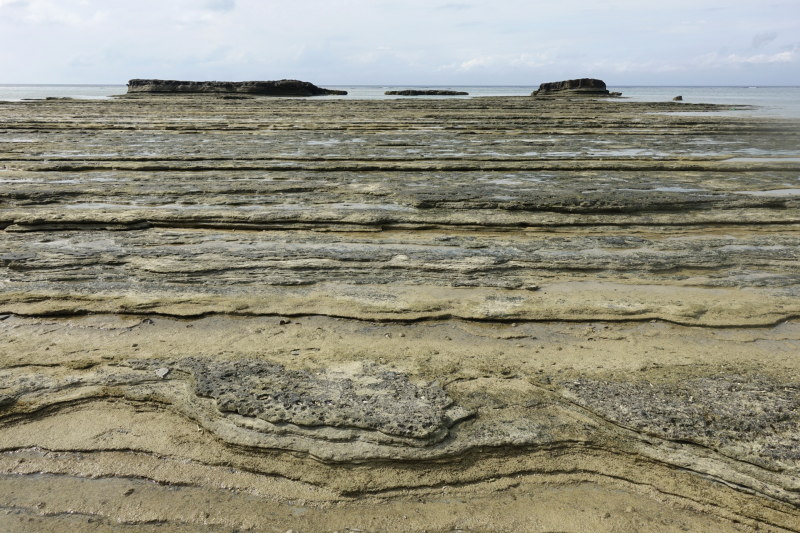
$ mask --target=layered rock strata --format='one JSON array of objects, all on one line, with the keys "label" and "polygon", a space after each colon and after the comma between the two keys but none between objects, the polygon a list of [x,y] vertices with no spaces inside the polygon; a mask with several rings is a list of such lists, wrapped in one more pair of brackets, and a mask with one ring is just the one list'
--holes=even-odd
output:
[{"label": "layered rock strata", "polygon": [[216,81],[189,81],[146,79],[131,79],[127,85],[127,93],[224,93],[245,94],[267,96],[307,96],[346,95],[348,91],[321,88],[309,82],[287,79],[272,81],[252,81],[238,82]]},{"label": "layered rock strata", "polygon": [[799,531],[800,518],[800,321],[800,205],[797,124],[792,121],[719,115],[716,105],[532,99],[526,97],[371,101],[222,99],[215,95],[142,95],[109,101],[33,101],[0,104],[0,531],[360,530],[365,531]]},{"label": "layered rock strata", "polygon": [[[611,96],[605,84],[602,80],[590,78],[582,78],[553,82],[542,83],[537,90],[532,93],[532,96],[561,95]],[[618,97],[621,93],[614,93]]]}]

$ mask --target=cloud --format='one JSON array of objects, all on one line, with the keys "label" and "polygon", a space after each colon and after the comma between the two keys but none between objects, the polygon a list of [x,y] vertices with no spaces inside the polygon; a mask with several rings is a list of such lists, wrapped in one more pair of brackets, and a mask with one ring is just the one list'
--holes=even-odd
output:
[{"label": "cloud", "polygon": [[772,31],[770,32],[763,32],[758,34],[753,37],[752,44],[752,48],[758,49],[774,41],[778,36],[777,32]]},{"label": "cloud", "polygon": [[671,73],[684,70],[684,67],[674,63],[663,61],[643,61],[621,60],[603,60],[591,62],[583,67],[588,72],[607,72],[632,74],[639,73],[656,73],[660,74],[667,73]]},{"label": "cloud", "polygon": [[105,12],[85,9],[87,2],[79,2],[71,7],[64,7],[65,2],[58,3],[51,0],[0,0],[0,8],[9,7],[18,9],[16,15],[22,23],[31,24],[55,24],[64,26],[81,26],[95,24],[105,19]]},{"label": "cloud", "polygon": [[572,75],[617,78],[631,83],[660,81],[697,84],[721,79],[755,85],[767,79],[776,84],[797,84],[800,59],[800,22],[795,15],[797,0],[771,0],[755,6],[752,0],[672,0],[653,4],[639,0],[602,0],[588,6],[584,0],[561,0],[545,3],[515,0],[362,0],[289,2],[241,0],[0,0],[0,67],[20,80],[44,82],[90,82],[132,77],[131,72],[208,78],[265,79],[306,76],[322,83],[429,83],[502,84]]},{"label": "cloud", "polygon": [[531,54],[523,53],[521,54],[511,54],[489,55],[478,56],[462,61],[441,66],[438,70],[446,70],[460,72],[467,72],[484,69],[509,68],[535,68],[549,65],[554,62],[548,53]]},{"label": "cloud", "polygon": [[435,7],[434,9],[438,10],[447,11],[461,11],[473,8],[474,6],[468,3],[445,3],[447,4],[442,4]]},{"label": "cloud", "polygon": [[797,47],[795,48],[771,54],[757,54],[745,55],[733,53],[729,54],[724,54],[712,53],[701,56],[695,61],[698,66],[715,68],[717,67],[772,64],[793,62],[798,58]]},{"label": "cloud", "polygon": [[233,11],[236,7],[236,0],[206,0],[204,7],[207,9],[212,11],[225,12]]}]

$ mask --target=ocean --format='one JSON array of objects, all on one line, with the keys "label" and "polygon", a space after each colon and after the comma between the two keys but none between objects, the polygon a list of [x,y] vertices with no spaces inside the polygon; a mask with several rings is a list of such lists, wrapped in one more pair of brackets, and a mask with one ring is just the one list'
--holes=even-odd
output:
[{"label": "ocean", "polygon": [[[800,118],[800,87],[748,87],[652,86],[609,86],[609,90],[621,92],[624,98],[636,101],[667,101],[680,94],[686,103],[709,103],[736,106],[749,105],[757,108],[744,110],[730,110],[730,114]],[[84,99],[96,99],[109,98],[126,92],[126,85],[87,84],[83,85],[42,85],[0,84],[0,101],[19,101],[23,100],[66,97]],[[382,85],[366,86],[352,86],[319,84],[324,87],[347,90],[349,94],[345,96],[316,97],[327,99],[378,99],[419,98],[415,97],[388,96],[383,93],[389,90],[426,88],[449,89],[468,92],[470,96],[452,97],[445,98],[469,98],[485,96],[528,96],[538,86],[386,86]]]}]

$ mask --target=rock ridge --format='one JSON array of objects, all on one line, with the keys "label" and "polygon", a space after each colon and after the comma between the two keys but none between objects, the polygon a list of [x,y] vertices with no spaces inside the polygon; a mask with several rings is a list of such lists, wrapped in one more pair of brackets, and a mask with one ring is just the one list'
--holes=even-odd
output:
[{"label": "rock ridge", "polygon": [[572,95],[609,96],[610,94],[604,81],[592,78],[580,78],[540,84],[539,89],[533,92],[531,96],[556,95]]},{"label": "rock ridge", "polygon": [[219,81],[191,81],[148,79],[131,79],[128,83],[128,93],[239,93],[268,96],[309,96],[346,95],[348,91],[321,88],[309,82],[290,79],[286,79],[270,81],[245,81],[241,82]]}]

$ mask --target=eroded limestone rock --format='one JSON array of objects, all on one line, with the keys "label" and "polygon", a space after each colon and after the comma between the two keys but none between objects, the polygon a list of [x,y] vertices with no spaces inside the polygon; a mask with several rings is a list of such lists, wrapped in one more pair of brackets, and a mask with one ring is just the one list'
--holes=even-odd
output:
[{"label": "eroded limestone rock", "polygon": [[199,396],[213,398],[220,412],[260,418],[274,424],[289,423],[306,427],[328,426],[340,428],[355,428],[381,432],[389,435],[434,441],[443,440],[449,427],[457,421],[450,417],[462,418],[467,414],[462,410],[449,410],[453,402],[436,383],[420,386],[410,383],[408,376],[372,365],[354,364],[337,369],[332,368],[314,373],[307,371],[286,369],[280,365],[254,360],[242,360],[231,362],[190,359],[180,362],[179,366],[191,371],[195,384],[195,391]]},{"label": "eroded limestone rock", "polygon": [[587,379],[564,382],[563,387],[583,406],[615,422],[638,431],[672,440],[694,442],[753,463],[776,469],[786,468],[796,471],[800,468],[800,384],[784,383],[762,376],[720,375],[669,382],[633,381],[602,381]]},{"label": "eroded limestone rock", "polygon": [[580,79],[573,79],[555,82],[549,82],[540,84],[539,89],[533,92],[531,96],[558,95],[578,95],[601,96],[608,96],[609,92],[606,88],[606,84],[602,80],[590,78],[582,78]]},{"label": "eroded limestone rock", "polygon": [[273,81],[252,81],[238,82],[216,81],[189,81],[146,79],[133,79],[128,82],[128,93],[226,93],[239,93],[268,96],[309,96],[332,95],[347,95],[346,91],[326,89],[318,87],[310,82],[286,79]]}]

